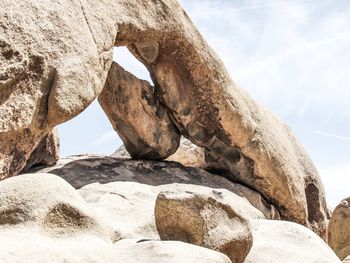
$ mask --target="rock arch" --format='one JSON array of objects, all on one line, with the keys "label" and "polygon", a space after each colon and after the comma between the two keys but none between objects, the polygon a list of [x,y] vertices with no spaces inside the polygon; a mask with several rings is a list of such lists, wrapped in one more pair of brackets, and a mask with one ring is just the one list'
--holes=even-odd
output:
[{"label": "rock arch", "polygon": [[[187,15],[176,0],[139,1],[121,0],[94,1],[90,0],[65,0],[49,3],[43,0],[14,2],[9,0],[3,0],[0,4],[0,102],[0,178],[5,178],[16,174],[23,168],[30,155],[42,138],[57,125],[74,117],[87,107],[101,92],[112,64],[112,50],[114,46],[126,46],[148,69],[155,84],[155,91],[160,104],[166,109],[177,130],[194,143],[205,148],[218,163],[233,174],[236,180],[262,193],[266,199],[277,207],[282,217],[310,227],[324,237],[326,227],[327,211],[322,183],[312,162],[287,126],[269,111],[255,102],[232,81],[222,62],[204,40]],[[317,201],[319,211],[316,216],[309,216],[308,203],[306,199]],[[305,196],[306,182],[312,182],[315,189]],[[156,157],[163,158],[167,153]]]}]

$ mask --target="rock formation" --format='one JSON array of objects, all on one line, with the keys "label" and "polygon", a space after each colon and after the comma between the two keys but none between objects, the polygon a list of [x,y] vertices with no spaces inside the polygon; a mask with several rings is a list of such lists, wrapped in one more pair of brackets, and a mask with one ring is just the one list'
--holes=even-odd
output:
[{"label": "rock formation", "polygon": [[[55,3],[40,0],[32,1],[25,0],[18,3],[8,0],[1,0],[0,41],[0,143],[0,177],[4,178],[14,175],[21,171],[41,139],[57,125],[74,117],[87,107],[100,93],[106,82],[108,72],[113,80],[114,69],[110,70],[113,46],[126,46],[148,68],[154,83],[154,95],[167,110],[172,124],[165,120],[165,131],[173,125],[183,135],[199,146],[204,147],[220,168],[228,171],[232,179],[260,192],[269,202],[275,206],[283,218],[308,226],[321,235],[325,234],[327,214],[323,187],[316,170],[308,156],[287,127],[270,112],[256,103],[243,91],[234,84],[219,58],[207,44],[176,0],[138,1],[134,0],[100,1],[62,1]],[[132,152],[137,158],[137,152],[148,158],[162,158],[175,151],[177,135],[162,145],[162,135],[144,135],[140,126],[133,136],[141,136],[133,144]],[[147,136],[160,139],[158,145],[151,145],[151,150],[141,149],[145,146],[142,142],[149,143]],[[111,104],[108,108],[109,115],[119,106]],[[157,114],[156,108],[144,111]],[[133,129],[125,123],[125,130]],[[145,90],[153,94],[149,86]],[[141,93],[129,93],[134,97]],[[139,82],[129,75],[129,79]],[[117,92],[116,97],[123,95]]]},{"label": "rock formation", "polygon": [[[189,184],[188,190],[193,190],[198,186],[203,186],[213,188],[222,188],[250,202],[250,204],[261,212],[263,217],[270,219],[280,219],[279,215],[274,206],[270,204],[257,192],[239,184],[232,182],[225,178],[212,174],[200,169],[185,167],[179,164],[171,162],[153,162],[141,160],[137,161],[90,155],[83,155],[59,160],[56,166],[45,168],[34,168],[29,172],[52,173],[61,176],[76,188],[80,188],[88,184],[97,183],[135,182],[159,187],[151,190],[151,197],[155,204],[156,198],[160,191],[173,190],[177,189],[174,184]],[[122,195],[134,194],[139,195],[138,187],[125,187],[129,191],[124,191]],[[245,209],[245,217],[256,218],[256,212]],[[233,202],[239,207],[240,201],[236,199]],[[172,187],[165,187],[172,184]],[[102,192],[107,190],[100,189]]]},{"label": "rock formation", "polygon": [[345,259],[346,257],[350,255],[350,198],[345,198],[347,199],[342,200],[340,204],[336,207],[329,222],[328,229],[328,240],[329,244],[336,253],[341,260]]},{"label": "rock formation", "polygon": [[[187,168],[175,163],[127,160],[105,157],[82,156],[59,161],[55,167],[44,168],[51,173],[25,174],[0,181],[0,261],[5,263],[58,262],[125,262],[129,263],[144,262],[156,263],[169,262],[207,262],[228,263],[235,262],[235,257],[244,251],[249,252],[243,263],[285,262],[290,263],[336,263],[340,261],[335,254],[316,234],[304,227],[291,222],[266,220],[261,212],[255,208],[245,199],[225,189],[211,188],[203,185],[214,184],[226,179],[203,172],[199,174],[199,169]],[[171,191],[177,194],[167,195],[167,199],[182,200],[192,196],[204,201],[205,208],[198,216],[206,222],[208,228],[198,228],[190,224],[185,233],[200,234],[200,230],[210,230],[204,238],[215,237],[212,242],[220,244],[228,237],[236,237],[246,232],[245,223],[241,226],[236,224],[249,221],[252,226],[253,245],[250,250],[251,243],[238,242],[244,247],[232,250],[237,244],[231,244],[223,252],[230,255],[232,261],[222,253],[209,249],[177,241],[162,241],[158,239],[164,232],[158,232],[155,224],[166,225],[173,218],[158,217],[154,207],[158,194]],[[234,211],[245,216],[246,221],[240,221],[238,217],[225,218],[225,212]],[[77,190],[53,173],[83,187]],[[186,208],[197,206],[199,202],[192,202],[181,207]],[[170,183],[181,178],[188,183]],[[167,229],[169,235],[179,230]],[[90,183],[100,178],[103,183]],[[169,184],[159,184],[163,180]],[[186,198],[171,198],[175,197],[185,196]],[[186,213],[186,218],[192,217]],[[178,177],[172,178],[175,173]],[[181,224],[186,222],[180,219]],[[229,228],[223,231],[224,226]]]},{"label": "rock formation", "polygon": [[190,191],[182,192],[163,192],[158,195],[155,207],[155,219],[158,232],[162,240],[178,240],[201,246],[215,250],[227,255],[230,259],[232,263],[243,263],[252,246],[252,236],[249,222],[244,216],[244,211],[236,209],[228,200],[224,198],[223,193],[217,190],[213,190],[210,194],[197,193]]}]

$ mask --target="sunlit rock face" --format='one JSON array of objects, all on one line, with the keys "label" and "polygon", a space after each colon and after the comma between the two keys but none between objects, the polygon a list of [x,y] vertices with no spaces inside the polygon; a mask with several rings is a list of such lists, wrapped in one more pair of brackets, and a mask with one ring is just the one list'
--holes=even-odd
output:
[{"label": "sunlit rock face", "polygon": [[[170,120],[160,121],[160,127],[166,123],[165,134],[169,134],[169,126],[174,139],[163,142],[162,137],[140,132],[143,126],[136,130],[133,139],[151,144],[150,154],[144,153],[140,143],[133,144],[133,155],[140,151],[142,157],[159,159],[168,156],[176,147],[177,136],[181,134],[197,145],[205,148],[218,169],[227,171],[232,179],[260,192],[267,200],[277,208],[282,218],[302,224],[309,227],[324,237],[326,230],[327,211],[322,183],[312,162],[287,126],[269,111],[256,103],[232,81],[221,61],[199,33],[177,0],[139,1],[135,0],[97,1],[65,0],[55,3],[40,0],[15,2],[8,0],[1,0],[0,41],[0,178],[10,177],[22,170],[31,154],[43,137],[57,125],[74,117],[86,108],[101,92],[106,83],[107,75],[111,67],[113,46],[126,46],[148,68],[154,83],[154,96],[166,110]],[[124,130],[130,127],[125,122]],[[152,144],[159,137],[159,142]],[[153,137],[150,142],[147,137]]]},{"label": "sunlit rock face", "polygon": [[350,198],[346,198],[340,202],[334,210],[328,225],[328,240],[329,244],[336,253],[341,260],[343,260],[350,255]]}]

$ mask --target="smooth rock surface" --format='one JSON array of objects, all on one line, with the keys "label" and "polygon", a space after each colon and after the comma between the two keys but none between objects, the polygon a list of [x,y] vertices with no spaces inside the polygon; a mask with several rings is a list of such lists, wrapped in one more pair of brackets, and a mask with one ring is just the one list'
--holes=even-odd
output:
[{"label": "smooth rock surface", "polygon": [[115,244],[115,252],[118,256],[119,262],[128,263],[175,263],[226,263],[231,263],[228,257],[215,251],[181,242],[171,241],[163,241],[121,240]]},{"label": "smooth rock surface", "polygon": [[341,202],[334,210],[328,225],[328,243],[339,257],[342,261],[345,258],[350,255],[350,198],[343,199]]},{"label": "smooth rock surface", "polygon": [[177,129],[170,119],[167,111],[165,107],[161,105],[156,97],[155,90],[147,81],[139,80],[116,63],[114,61],[109,72],[105,87],[99,96],[99,102],[110,121],[124,143],[127,150],[134,159],[164,159],[171,155],[177,150],[180,140],[180,135]]},{"label": "smooth rock surface", "polygon": [[160,239],[156,226],[154,211],[157,197],[160,192],[168,191],[187,192],[192,192],[202,197],[211,196],[214,200],[218,199],[221,202],[225,203],[230,209],[234,210],[250,219],[264,219],[263,214],[247,202],[247,200],[232,193],[224,189],[217,189],[189,184],[181,184],[177,183],[154,186],[133,182],[113,182],[105,184],[94,183],[83,187],[78,191],[92,208],[108,219],[115,231],[119,233],[122,238],[143,239]]},{"label": "smooth rock surface", "polygon": [[290,263],[339,263],[341,262],[329,246],[318,236],[313,232],[302,226],[291,222],[283,221],[261,220],[251,220],[253,239],[253,245],[250,252],[246,258],[245,263],[273,263],[277,262]]},{"label": "smooth rock surface", "polygon": [[26,174],[0,181],[0,242],[1,246],[0,253],[1,262],[41,262],[113,262],[113,243],[119,240],[119,234],[115,232],[105,219],[92,210],[76,190],[61,178],[51,174]]},{"label": "smooth rock surface", "polygon": [[258,192],[236,183],[234,183],[225,178],[207,172],[197,168],[185,167],[177,163],[169,162],[141,161],[120,159],[106,156],[83,155],[79,156],[74,156],[62,159],[55,166],[42,169],[38,168],[32,169],[31,172],[35,171],[52,173],[62,177],[76,188],[80,188],[84,186],[95,182],[106,183],[119,181],[132,182],[136,182],[155,186],[176,183],[189,184],[214,188],[223,188],[228,190],[241,197],[245,198],[256,208],[262,212],[267,219],[279,219],[279,215],[276,209],[263,198]]},{"label": "smooth rock surface", "polygon": [[252,245],[252,235],[249,222],[244,216],[244,211],[240,211],[223,197],[222,192],[214,190],[210,193],[197,193],[193,191],[165,192],[161,192],[157,197],[155,209],[155,219],[158,232],[162,240],[178,240],[201,246],[218,251],[228,256],[233,263],[243,263]]}]

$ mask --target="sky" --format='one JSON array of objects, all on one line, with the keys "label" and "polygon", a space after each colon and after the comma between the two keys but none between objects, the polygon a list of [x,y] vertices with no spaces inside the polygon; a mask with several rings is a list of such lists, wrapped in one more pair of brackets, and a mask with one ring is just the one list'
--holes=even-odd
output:
[{"label": "sky", "polygon": [[[334,207],[344,198],[350,196],[350,111],[350,0],[344,0],[222,0],[183,0],[182,5],[209,44],[222,59],[235,82],[244,89],[258,102],[269,108],[290,126],[313,160],[321,175],[330,205]],[[76,118],[58,127],[61,139],[61,156],[83,153],[112,154],[122,143],[96,101]],[[123,48],[116,48],[114,56],[114,60],[138,77],[149,80],[149,76],[145,68]]]}]

